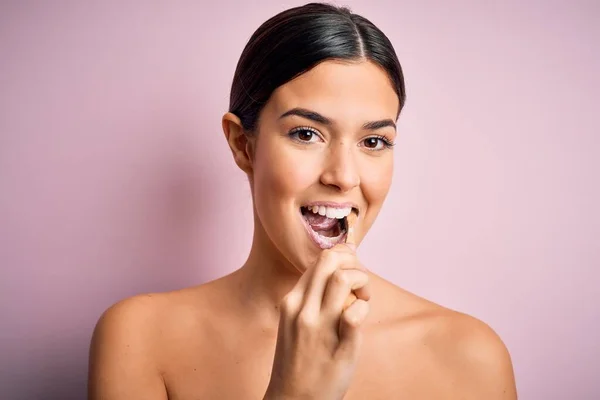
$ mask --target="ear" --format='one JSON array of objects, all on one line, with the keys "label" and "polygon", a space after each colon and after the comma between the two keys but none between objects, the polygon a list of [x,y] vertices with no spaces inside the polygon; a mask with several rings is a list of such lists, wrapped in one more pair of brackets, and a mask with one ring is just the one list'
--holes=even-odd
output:
[{"label": "ear", "polygon": [[235,114],[228,112],[222,117],[222,128],[236,163],[238,167],[248,174],[252,173],[253,152],[252,139],[248,137],[242,125],[241,121]]}]

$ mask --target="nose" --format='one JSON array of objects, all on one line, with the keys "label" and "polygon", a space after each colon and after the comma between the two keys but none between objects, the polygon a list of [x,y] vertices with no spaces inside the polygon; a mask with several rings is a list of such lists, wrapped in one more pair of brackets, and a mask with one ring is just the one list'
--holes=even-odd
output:
[{"label": "nose", "polygon": [[337,144],[335,148],[328,152],[325,162],[325,166],[320,178],[321,183],[327,186],[335,188],[338,191],[344,193],[348,192],[360,184],[360,179],[357,166],[354,159],[354,155],[350,147],[343,144]]}]

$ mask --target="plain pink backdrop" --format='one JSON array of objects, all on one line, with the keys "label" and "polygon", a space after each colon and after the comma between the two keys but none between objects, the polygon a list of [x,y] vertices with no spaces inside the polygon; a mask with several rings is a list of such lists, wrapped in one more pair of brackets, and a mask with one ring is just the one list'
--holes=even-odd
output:
[{"label": "plain pink backdrop", "polygon": [[[227,108],[230,83],[239,54],[252,32],[267,18],[298,2],[261,1],[260,6],[223,0],[218,2],[148,2],[118,1],[4,2],[0,7],[0,390],[3,399],[84,399],[87,368],[87,349],[93,326],[103,310],[121,298],[143,292],[169,290],[204,282],[232,271],[242,264],[250,245],[252,224],[250,194],[245,177],[234,165],[220,128],[220,117]],[[394,44],[406,75],[408,102],[400,119],[394,184],[381,216],[360,249],[360,257],[369,268],[408,290],[486,321],[502,336],[513,356],[520,399],[600,399],[599,286],[600,249],[599,72],[600,5],[593,1],[448,2],[440,1],[344,1],[383,29]]]}]

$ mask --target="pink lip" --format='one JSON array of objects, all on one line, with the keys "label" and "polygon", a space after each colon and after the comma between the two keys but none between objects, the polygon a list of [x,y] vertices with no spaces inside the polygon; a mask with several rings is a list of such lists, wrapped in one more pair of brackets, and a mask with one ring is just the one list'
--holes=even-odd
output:
[{"label": "pink lip", "polygon": [[[298,213],[308,235],[311,239],[319,248],[323,249],[327,249],[332,247],[340,243],[344,243],[347,233],[345,233],[342,235],[337,243],[330,244],[322,241],[318,235],[318,234],[313,231],[307,223],[305,219],[302,215],[302,213]],[[319,204],[313,204],[316,205],[321,205]]]}]

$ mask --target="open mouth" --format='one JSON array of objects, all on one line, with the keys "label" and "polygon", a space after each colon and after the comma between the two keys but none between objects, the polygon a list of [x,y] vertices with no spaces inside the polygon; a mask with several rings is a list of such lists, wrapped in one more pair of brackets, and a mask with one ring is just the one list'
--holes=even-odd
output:
[{"label": "open mouth", "polygon": [[338,209],[334,209],[329,207],[317,206],[302,206],[300,210],[307,231],[312,240],[322,249],[328,249],[344,241],[347,231],[347,222],[346,218],[352,210],[352,208]]}]

